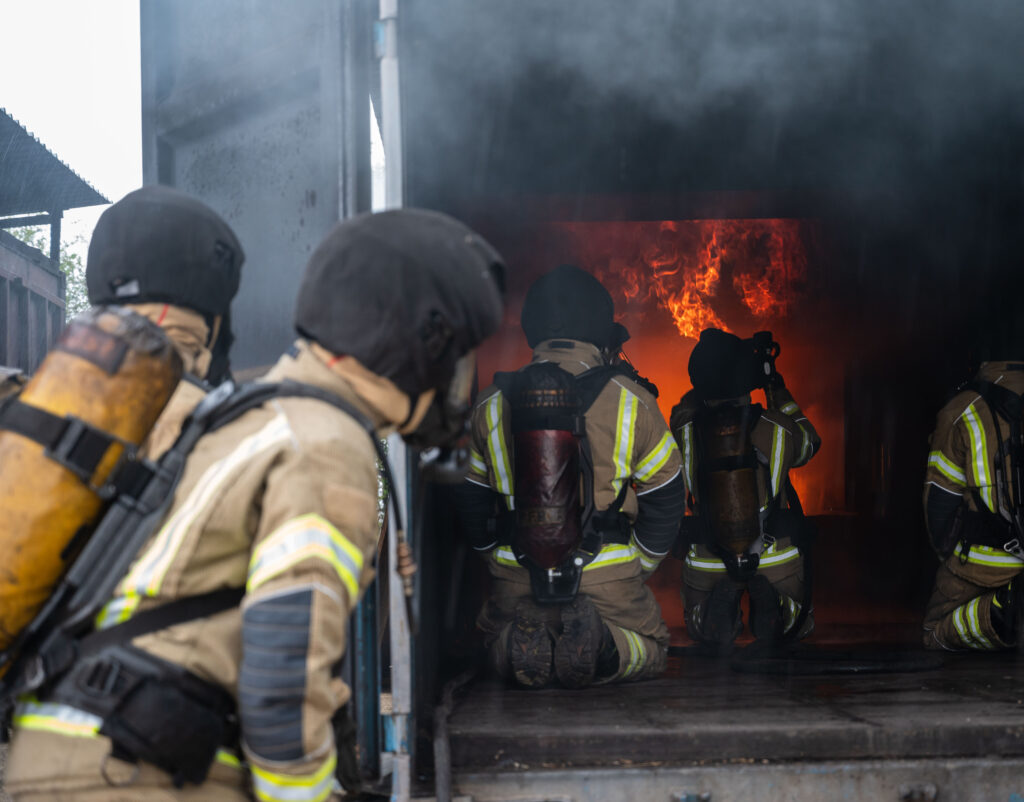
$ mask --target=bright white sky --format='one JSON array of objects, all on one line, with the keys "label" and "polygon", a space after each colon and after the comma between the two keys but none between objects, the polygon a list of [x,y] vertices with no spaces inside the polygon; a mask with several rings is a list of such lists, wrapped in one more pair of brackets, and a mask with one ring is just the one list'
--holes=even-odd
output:
[{"label": "bright white sky", "polygon": [[[142,184],[140,97],[139,0],[0,0],[0,26],[3,32],[0,48],[0,105],[76,173],[113,202]],[[87,242],[103,206],[66,212],[62,239],[66,242],[80,233]],[[74,248],[85,258],[86,243]]]}]

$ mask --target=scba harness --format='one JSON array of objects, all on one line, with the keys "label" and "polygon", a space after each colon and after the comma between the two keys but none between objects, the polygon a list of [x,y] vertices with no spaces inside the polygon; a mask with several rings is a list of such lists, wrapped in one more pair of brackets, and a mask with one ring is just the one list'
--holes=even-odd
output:
[{"label": "scba harness", "polygon": [[28,693],[90,713],[103,721],[98,732],[112,739],[112,755],[129,762],[146,761],[168,772],[176,786],[203,782],[220,747],[236,748],[240,729],[233,698],[222,688],[199,678],[181,667],[128,645],[136,637],[235,608],[244,596],[245,588],[225,588],[201,595],[179,599],[139,614],[108,629],[92,630],[97,615],[168,512],[188,458],[199,439],[273,399],[285,397],[313,398],[334,406],[357,422],[374,444],[386,482],[391,483],[390,468],[371,421],[348,402],[325,390],[293,381],[236,386],[228,381],[206,396],[186,422],[176,443],[155,463],[135,462],[132,483],[119,491],[39,614],[0,657],[0,666],[10,664],[0,684],[0,713],[5,721],[16,699]]},{"label": "scba harness", "polygon": [[614,502],[607,509],[597,510],[594,503],[594,462],[586,427],[586,415],[607,384],[618,375],[644,383],[657,394],[656,389],[629,367],[620,364],[598,366],[575,376],[553,363],[542,362],[529,365],[517,372],[496,374],[495,383],[510,403],[514,461],[514,509],[506,516],[514,557],[529,573],[534,599],[541,604],[566,604],[578,593],[583,570],[607,543],[629,543],[631,523],[621,510],[629,486],[626,482]]},{"label": "scba harness", "polygon": [[[944,559],[960,547],[961,560],[966,561],[973,545],[999,549],[1024,560],[1024,397],[998,384],[975,378],[962,388],[976,392],[989,408],[996,433],[996,450],[994,462],[994,485],[997,489],[996,504],[998,510],[1000,500],[1004,501],[1007,517],[989,507],[983,499],[979,488],[971,488],[970,493],[976,510],[969,509],[966,504],[960,504],[944,537],[933,544]],[[1009,426],[1008,436],[1004,438],[1000,418]]]}]

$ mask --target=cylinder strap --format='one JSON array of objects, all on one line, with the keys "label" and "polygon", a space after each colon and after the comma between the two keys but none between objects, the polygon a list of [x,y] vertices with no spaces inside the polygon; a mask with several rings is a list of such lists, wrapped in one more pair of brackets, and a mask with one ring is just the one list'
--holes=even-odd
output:
[{"label": "cylinder strap", "polygon": [[112,444],[120,443],[125,447],[126,453],[134,453],[134,446],[72,415],[61,417],[41,408],[24,403],[17,399],[13,399],[0,411],[0,428],[28,438],[43,446],[45,455],[62,465],[88,484]]}]

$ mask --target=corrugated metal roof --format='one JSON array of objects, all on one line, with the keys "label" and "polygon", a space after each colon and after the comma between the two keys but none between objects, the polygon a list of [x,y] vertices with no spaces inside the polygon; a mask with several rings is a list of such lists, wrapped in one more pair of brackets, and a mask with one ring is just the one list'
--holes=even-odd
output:
[{"label": "corrugated metal roof", "polygon": [[5,110],[0,107],[0,217],[62,210],[109,203],[105,198],[50,151]]}]

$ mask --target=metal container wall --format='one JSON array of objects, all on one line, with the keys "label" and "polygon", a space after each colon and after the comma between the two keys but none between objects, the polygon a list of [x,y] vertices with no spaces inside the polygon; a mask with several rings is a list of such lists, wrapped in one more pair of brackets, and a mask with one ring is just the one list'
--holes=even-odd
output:
[{"label": "metal container wall", "polygon": [[337,220],[369,208],[369,73],[372,38],[371,10],[366,3],[321,1],[285,4],[268,0],[225,0],[213,4],[199,0],[154,0],[141,5],[142,89],[144,183],[164,183],[195,195],[221,213],[236,230],[246,254],[240,291],[232,308],[235,341],[231,362],[235,369],[270,365],[293,339],[292,313],[299,280],[312,249]]}]

